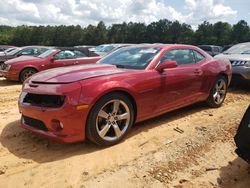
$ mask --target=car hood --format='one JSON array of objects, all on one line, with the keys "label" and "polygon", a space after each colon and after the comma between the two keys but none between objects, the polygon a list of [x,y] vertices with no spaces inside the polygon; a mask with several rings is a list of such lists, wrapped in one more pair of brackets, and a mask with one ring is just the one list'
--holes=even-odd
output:
[{"label": "car hood", "polygon": [[12,55],[2,55],[4,56],[0,56],[0,60],[1,60],[5,61],[16,57]]},{"label": "car hood", "polygon": [[220,55],[216,55],[215,58],[226,58],[232,61],[238,60],[239,62],[239,60],[242,61],[250,61],[250,54],[218,54]]},{"label": "car hood", "polygon": [[34,62],[32,61],[40,61],[41,59],[41,58],[30,56],[22,56],[12,59],[9,60],[4,63],[7,64],[11,65],[16,63],[20,63],[30,61]]},{"label": "car hood", "polygon": [[116,74],[123,73],[128,71],[130,70],[120,69],[115,66],[116,65],[94,64],[90,64],[86,65],[82,65],[59,68],[56,68],[44,71],[41,72],[32,76],[30,80],[33,83],[42,83],[40,84],[52,83],[56,84],[56,83],[60,84],[65,83],[70,83],[78,81],[95,77],[113,75],[111,74]]}]

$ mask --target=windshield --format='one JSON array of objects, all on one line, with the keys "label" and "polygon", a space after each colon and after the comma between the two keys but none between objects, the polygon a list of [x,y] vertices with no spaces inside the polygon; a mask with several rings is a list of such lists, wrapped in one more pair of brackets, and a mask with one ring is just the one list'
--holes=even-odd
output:
[{"label": "windshield", "polygon": [[12,52],[7,52],[7,55],[14,55],[20,51],[21,51],[21,48],[17,48],[17,49],[10,51]]},{"label": "windshield", "polygon": [[106,46],[102,48],[97,52],[109,52],[114,49],[114,46]]},{"label": "windshield", "polygon": [[224,52],[222,53],[227,54],[250,54],[250,43],[241,43],[243,44],[238,44],[233,46]]},{"label": "windshield", "polygon": [[120,68],[137,69],[145,69],[152,60],[158,53],[161,49],[161,48],[140,47],[134,47],[136,48],[122,48],[113,52],[99,61],[100,64],[108,64],[115,65]]},{"label": "windshield", "polygon": [[6,49],[4,52],[7,54],[16,49],[17,48],[8,48],[10,49]]},{"label": "windshield", "polygon": [[94,51],[99,51],[106,46],[102,45],[100,45],[96,47],[95,46]]},{"label": "windshield", "polygon": [[52,49],[48,50],[38,56],[38,58],[46,58],[56,51],[58,50],[55,49]]}]

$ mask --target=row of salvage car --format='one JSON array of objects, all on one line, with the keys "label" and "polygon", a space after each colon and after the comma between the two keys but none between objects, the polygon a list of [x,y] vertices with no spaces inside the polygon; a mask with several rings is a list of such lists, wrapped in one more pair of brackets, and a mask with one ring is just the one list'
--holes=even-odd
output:
[{"label": "row of salvage car", "polygon": [[[189,45],[171,44],[142,44],[121,46],[106,55],[100,56],[94,50],[90,51],[88,47],[62,48],[49,47],[47,51],[35,57],[22,56],[3,62],[1,73],[6,78],[12,80],[19,80],[24,82],[18,103],[20,112],[22,116],[21,121],[22,127],[42,136],[55,140],[65,142],[75,142],[82,141],[87,139],[98,145],[105,146],[113,145],[121,141],[135,123],[148,119],[173,110],[199,102],[205,102],[211,107],[216,108],[221,106],[225,99],[232,75],[236,74],[249,81],[250,77],[250,43],[243,43],[234,46],[214,58],[204,51],[197,47]],[[243,148],[237,144],[239,153],[243,153],[244,149],[248,149],[249,145]],[[249,117],[247,127],[250,127]]]}]

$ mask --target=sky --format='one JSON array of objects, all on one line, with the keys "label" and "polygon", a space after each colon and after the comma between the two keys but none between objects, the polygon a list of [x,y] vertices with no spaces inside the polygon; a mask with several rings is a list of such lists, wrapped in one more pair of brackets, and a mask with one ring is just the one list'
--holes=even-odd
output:
[{"label": "sky", "polygon": [[204,21],[208,21],[212,23],[219,21],[225,21],[234,24],[243,19],[247,21],[250,25],[250,0],[0,0],[0,25],[8,25],[12,26],[23,25],[76,25],[86,26],[90,24],[96,24],[100,21],[104,21],[107,26],[115,23],[130,22],[142,22],[147,24],[160,19],[167,19],[172,21],[177,20],[183,23],[189,24],[194,28],[195,28]]}]

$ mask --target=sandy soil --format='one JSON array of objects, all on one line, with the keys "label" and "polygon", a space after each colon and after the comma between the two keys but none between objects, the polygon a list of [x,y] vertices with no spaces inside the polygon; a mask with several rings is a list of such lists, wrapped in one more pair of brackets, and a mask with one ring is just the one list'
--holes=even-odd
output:
[{"label": "sandy soil", "polygon": [[[236,129],[247,107],[250,103],[250,87],[235,88],[230,91],[223,106],[218,109],[211,109],[202,104],[198,104],[160,116],[136,125],[125,140],[120,144],[107,148],[102,148],[86,143],[66,144],[49,141],[32,134],[20,128],[19,123],[20,115],[17,108],[17,100],[21,87],[20,83],[8,82],[0,77],[0,187],[12,188],[17,187],[138,187],[174,187],[178,188],[185,187],[250,187],[250,167],[234,153],[235,147],[233,139]],[[177,127],[185,132],[179,133],[173,129]]]}]

